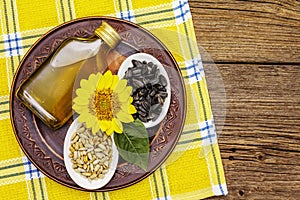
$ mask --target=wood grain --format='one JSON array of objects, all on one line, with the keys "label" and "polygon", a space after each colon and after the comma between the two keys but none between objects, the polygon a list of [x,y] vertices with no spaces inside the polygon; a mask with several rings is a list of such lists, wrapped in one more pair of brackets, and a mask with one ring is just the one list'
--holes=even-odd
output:
[{"label": "wood grain", "polygon": [[261,1],[255,0],[207,0],[203,1],[197,0],[190,0],[189,2],[191,9],[196,33],[198,41],[212,56],[215,62],[234,62],[271,63],[300,64],[300,1],[296,0],[265,0]]},{"label": "wood grain", "polygon": [[[222,133],[219,132],[219,142],[225,170],[229,193],[226,197],[215,197],[209,199],[299,199],[300,195],[300,94],[300,70],[299,66],[289,65],[278,65],[226,64],[217,66],[223,78],[227,96],[227,112],[225,124]],[[206,70],[208,85],[215,76],[211,72]],[[217,99],[221,96],[210,91],[211,99]],[[216,115],[216,118],[223,117]]]},{"label": "wood grain", "polygon": [[[219,142],[229,192],[228,196],[214,197],[208,199],[262,199],[267,200],[272,199],[300,199],[300,1],[294,0],[226,0],[190,0],[189,4],[191,8],[196,34],[199,44],[206,49],[218,66],[214,68],[212,63],[206,63],[204,66],[217,128],[219,135]],[[201,51],[204,61],[212,62],[207,55]],[[226,94],[222,89],[220,82],[223,78]]]}]

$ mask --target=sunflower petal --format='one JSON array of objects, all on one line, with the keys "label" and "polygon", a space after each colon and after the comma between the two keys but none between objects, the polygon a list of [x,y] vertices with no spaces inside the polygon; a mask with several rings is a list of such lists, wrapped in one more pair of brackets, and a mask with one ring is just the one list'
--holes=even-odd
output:
[{"label": "sunflower petal", "polygon": [[126,87],[127,83],[127,80],[123,79],[119,81],[114,90],[115,93],[120,93],[124,91]]},{"label": "sunflower petal", "polygon": [[72,107],[72,109],[76,112],[80,114],[84,112],[88,112],[88,107],[85,105],[74,104]]},{"label": "sunflower petal", "polygon": [[115,132],[120,133],[124,132],[123,131],[123,125],[122,124],[118,119],[114,118],[112,122],[113,122],[112,125],[115,131]]},{"label": "sunflower petal", "polygon": [[88,128],[91,128],[93,124],[94,121],[98,119],[94,116],[90,114],[89,115],[83,116],[81,116],[85,119],[83,119],[86,124],[87,129]]},{"label": "sunflower petal", "polygon": [[90,84],[90,82],[86,79],[82,79],[80,82],[80,87],[83,89],[90,91],[94,91],[95,89],[95,85],[94,84]]},{"label": "sunflower petal", "polygon": [[103,132],[104,132],[110,128],[111,126],[111,121],[104,120],[99,122],[100,128]]},{"label": "sunflower petal", "polygon": [[132,116],[132,115],[129,114],[121,110],[122,111],[119,111],[116,115],[116,116],[121,122],[128,123],[133,122],[134,120]]},{"label": "sunflower petal", "polygon": [[92,124],[92,133],[95,134],[99,131],[100,128],[98,120],[94,120]]},{"label": "sunflower petal", "polygon": [[[132,104],[124,103],[122,103],[121,106],[121,110],[129,114],[131,114],[129,111],[129,109],[132,109],[128,107]],[[135,109],[135,108],[133,105],[134,109]]]},{"label": "sunflower petal", "polygon": [[103,78],[105,83],[103,87],[105,89],[106,89],[110,88],[112,84],[113,80],[113,76],[111,71],[109,70],[103,75],[102,80]]},{"label": "sunflower petal", "polygon": [[73,102],[76,104],[81,105],[88,105],[89,101],[89,99],[87,98],[82,98],[78,96],[79,97],[74,98]]},{"label": "sunflower petal", "polygon": [[103,77],[103,75],[98,81],[97,86],[97,90],[102,90],[104,87],[105,83]]},{"label": "sunflower petal", "polygon": [[91,83],[94,87],[94,92],[96,90],[100,79],[101,79],[102,76],[101,73],[97,73],[96,75],[89,79],[90,85]]},{"label": "sunflower petal", "polygon": [[97,83],[101,76],[102,76],[101,73],[96,73],[98,74],[91,74],[89,77],[89,82],[94,85],[94,83],[96,88],[97,84]]},{"label": "sunflower petal", "polygon": [[80,114],[78,118],[79,122],[86,122],[86,119],[90,117],[88,113],[84,113]]},{"label": "sunflower petal", "polygon": [[130,105],[133,101],[133,97],[130,97],[128,102],[129,102]]},{"label": "sunflower petal", "polygon": [[86,90],[82,88],[78,89],[76,91],[77,96],[82,98],[87,97],[85,98],[89,98],[91,94],[91,91]]},{"label": "sunflower petal", "polygon": [[96,74],[90,74],[88,78],[88,79],[90,83],[94,81],[96,77]]},{"label": "sunflower petal", "polygon": [[86,84],[87,86],[88,80],[86,79],[82,79],[80,82],[80,87],[83,88]]},{"label": "sunflower petal", "polygon": [[129,106],[128,104],[128,112],[129,114],[133,114],[137,112],[136,108],[134,107],[136,106],[134,106],[130,104]]},{"label": "sunflower petal", "polygon": [[131,94],[132,89],[126,89],[129,87],[126,87],[124,91],[118,94],[119,100],[121,102],[128,102]]},{"label": "sunflower petal", "polygon": [[105,88],[109,88],[111,86],[112,82],[112,74],[110,70],[109,70],[103,75],[102,75],[97,84],[97,90],[101,90]]},{"label": "sunflower petal", "polygon": [[119,77],[117,75],[113,75],[112,83],[111,88],[111,90],[114,90],[116,87],[119,81]]},{"label": "sunflower petal", "polygon": [[111,128],[106,131],[106,133],[108,136],[112,135],[113,132],[114,134],[114,130],[112,126]]}]

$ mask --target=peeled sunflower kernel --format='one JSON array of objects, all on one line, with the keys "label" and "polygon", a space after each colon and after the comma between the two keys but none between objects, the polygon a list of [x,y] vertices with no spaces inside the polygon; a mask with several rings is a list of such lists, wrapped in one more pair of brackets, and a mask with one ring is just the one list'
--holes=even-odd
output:
[{"label": "peeled sunflower kernel", "polygon": [[74,143],[71,144],[69,148],[70,152],[69,157],[71,158],[71,162],[73,163],[72,167],[75,172],[79,173],[83,176],[90,180],[94,180],[105,177],[104,175],[108,172],[109,166],[112,160],[112,145],[111,138],[107,136],[101,132],[97,133],[96,135],[92,134],[91,130],[86,128],[84,124],[80,127],[82,130],[78,130],[74,133],[73,138]]}]

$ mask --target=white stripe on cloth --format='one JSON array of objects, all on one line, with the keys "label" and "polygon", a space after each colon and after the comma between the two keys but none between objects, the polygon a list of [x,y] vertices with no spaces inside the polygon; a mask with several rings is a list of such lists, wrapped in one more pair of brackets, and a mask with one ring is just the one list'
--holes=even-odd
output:
[{"label": "white stripe on cloth", "polygon": [[36,179],[37,178],[42,178],[46,176],[38,170],[29,160],[26,156],[23,156],[22,159],[24,164],[24,168],[25,176],[26,180]]},{"label": "white stripe on cloth", "polygon": [[180,24],[185,22],[189,19],[192,18],[188,2],[187,0],[177,0],[173,2],[173,7],[174,13],[176,24]]}]

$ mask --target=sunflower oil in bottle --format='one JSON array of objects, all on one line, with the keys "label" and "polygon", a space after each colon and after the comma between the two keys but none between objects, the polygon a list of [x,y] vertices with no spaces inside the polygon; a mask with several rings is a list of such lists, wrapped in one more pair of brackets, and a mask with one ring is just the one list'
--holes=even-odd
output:
[{"label": "sunflower oil in bottle", "polygon": [[65,124],[72,115],[72,96],[76,87],[74,83],[82,78],[93,72],[103,72],[107,67],[106,57],[110,50],[115,48],[121,39],[117,32],[107,23],[103,22],[101,26],[95,30],[95,36],[88,38],[72,38],[65,40],[52,56],[48,57],[34,73],[23,83],[22,83],[17,92],[17,97],[37,116],[48,126],[54,129],[58,128]]}]

